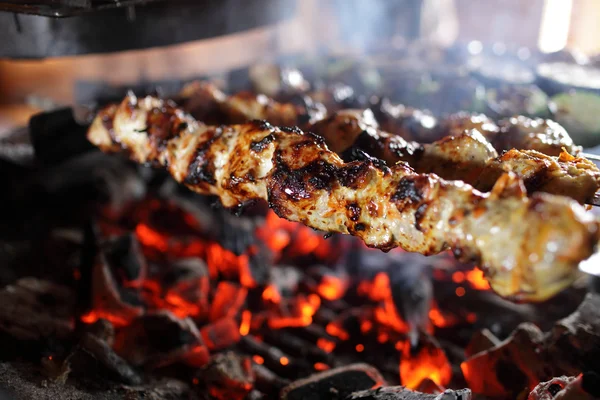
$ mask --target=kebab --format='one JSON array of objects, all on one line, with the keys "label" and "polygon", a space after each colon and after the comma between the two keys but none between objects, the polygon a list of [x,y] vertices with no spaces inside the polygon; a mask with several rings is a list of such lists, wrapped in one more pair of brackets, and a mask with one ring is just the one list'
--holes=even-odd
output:
[{"label": "kebab", "polygon": [[[381,130],[410,141],[422,143],[431,143],[449,136],[455,136],[474,129],[480,132],[492,145],[499,152],[515,149],[535,150],[549,156],[559,156],[565,149],[570,155],[579,156],[582,151],[581,146],[577,146],[564,128],[559,124],[551,120],[538,118],[534,119],[523,116],[517,116],[499,121],[499,125],[483,114],[475,114],[460,112],[449,115],[440,120],[425,111],[415,109],[383,99],[377,104],[371,107],[375,123]],[[317,90],[307,95],[297,95],[297,104],[277,101],[262,94],[243,92],[228,96],[212,83],[204,81],[195,81],[185,86],[180,95],[184,107],[196,117],[205,117],[207,109],[213,114],[215,108],[219,108],[225,116],[222,122],[233,123],[241,123],[254,119],[272,121],[274,125],[293,126],[310,129],[312,124],[340,111],[354,107],[350,106],[348,88],[334,86],[330,88]],[[206,103],[211,103],[212,107],[206,107]]]},{"label": "kebab", "polygon": [[[303,122],[307,129],[324,137],[330,149],[340,154],[352,149],[359,149],[392,165],[400,161],[408,162],[418,173],[434,173],[446,179],[464,181],[483,191],[489,191],[504,172],[514,171],[524,182],[529,193],[538,191],[569,196],[582,203],[593,202],[595,194],[600,186],[600,172],[593,162],[581,157],[572,157],[568,151],[578,155],[582,148],[575,146],[564,129],[552,121],[537,121],[522,117],[513,118],[503,123],[503,132],[486,116],[458,113],[443,121],[439,126],[449,135],[428,145],[406,141],[401,136],[381,131],[372,110],[341,110],[323,119],[325,111],[318,107],[309,108],[287,103],[280,103],[265,96],[248,93],[227,96],[212,84],[207,82],[194,82],[184,90],[184,98],[195,98],[210,99],[225,113],[227,122],[241,123],[253,119],[264,119],[277,125],[292,126]],[[502,149],[509,150],[500,156],[488,139],[492,138]],[[554,154],[560,146],[568,152],[560,151],[558,157],[551,157],[543,152]],[[510,144],[522,144],[526,150],[511,149]],[[390,115],[400,113],[387,110]]]},{"label": "kebab", "polygon": [[509,150],[500,155],[479,130],[463,131],[457,130],[452,134],[430,144],[421,144],[409,142],[398,136],[379,130],[370,110],[343,110],[317,123],[312,128],[316,133],[324,137],[331,149],[341,154],[346,153],[353,149],[359,149],[392,165],[400,161],[408,162],[418,173],[434,173],[446,179],[464,181],[483,191],[489,191],[503,173],[512,171],[523,180],[529,193],[538,191],[568,196],[582,203],[592,201],[600,186],[600,172],[594,163],[584,158],[572,156],[565,151],[555,158],[534,150]]},{"label": "kebab", "polygon": [[369,246],[387,251],[395,247],[428,255],[451,249],[458,259],[479,264],[494,290],[504,297],[525,301],[545,300],[571,284],[578,274],[578,264],[593,254],[600,239],[600,222],[575,202],[563,197],[537,193],[527,197],[521,180],[511,173],[503,174],[490,193],[483,193],[460,181],[446,181],[433,174],[419,174],[403,162],[389,168],[373,158],[346,163],[335,153],[328,149],[322,138],[294,127],[277,128],[264,121],[216,127],[201,124],[168,102],[152,97],[138,99],[130,93],[119,105],[110,106],[99,113],[88,131],[88,140],[106,152],[125,152],[138,163],[152,163],[167,169],[176,181],[199,193],[218,196],[225,207],[240,207],[249,202],[263,199],[281,217],[324,232],[349,234],[359,237]]}]

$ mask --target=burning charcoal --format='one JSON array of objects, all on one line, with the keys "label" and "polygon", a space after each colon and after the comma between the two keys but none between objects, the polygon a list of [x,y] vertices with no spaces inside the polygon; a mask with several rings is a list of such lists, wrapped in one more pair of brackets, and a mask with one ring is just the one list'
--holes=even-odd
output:
[{"label": "burning charcoal", "polygon": [[450,382],[452,375],[452,369],[444,351],[435,339],[423,333],[417,346],[413,347],[406,343],[402,352],[402,358],[400,364],[400,373],[401,383],[410,388],[417,388],[422,381],[427,378],[431,379],[438,385],[445,386]]},{"label": "burning charcoal", "polygon": [[231,282],[221,281],[217,286],[213,300],[210,315],[209,317],[211,321],[216,321],[222,318],[229,317],[237,317],[237,316],[245,302],[247,294],[247,289]]},{"label": "burning charcoal", "polygon": [[366,364],[353,364],[347,366],[333,369],[328,371],[315,374],[307,378],[301,379],[293,382],[282,390],[280,396],[282,400],[301,400],[306,399],[323,400],[342,399],[359,390],[370,389],[383,385],[385,383],[379,372],[373,367]]},{"label": "burning charcoal", "polygon": [[342,298],[348,285],[348,278],[345,274],[334,271],[324,266],[317,266],[309,269],[307,273],[314,278],[315,278],[318,283],[316,290],[319,295],[325,300],[332,301]]},{"label": "burning charcoal", "polygon": [[115,338],[115,351],[135,366],[146,365],[153,367],[165,366],[177,362],[187,362],[199,367],[208,361],[208,351],[200,334],[194,323],[190,318],[178,319],[170,311],[161,311],[153,313],[148,313],[134,320],[126,327],[119,330]]},{"label": "burning charcoal", "polygon": [[294,357],[298,357],[309,361],[313,363],[320,362],[327,364],[332,364],[332,357],[326,352],[321,349],[314,344],[300,338],[289,333],[280,331],[269,330],[268,332],[265,332],[265,341],[282,349]]},{"label": "burning charcoal", "polygon": [[552,376],[565,375],[576,375],[583,371],[593,371],[600,374],[600,318],[600,294],[588,294],[577,310],[569,316],[557,322],[546,341],[546,346],[548,355],[552,361],[553,371]]},{"label": "burning charcoal", "polygon": [[431,394],[438,394],[443,392],[444,388],[439,385],[431,379],[429,378],[425,378],[425,379],[421,381],[417,388],[415,388],[416,391]]},{"label": "burning charcoal", "polygon": [[545,375],[546,364],[540,351],[543,345],[544,335],[535,325],[523,322],[511,336],[497,346],[487,351],[475,355],[461,364],[461,369],[466,380],[473,392],[491,397],[514,398],[526,387],[534,387]]},{"label": "burning charcoal", "polygon": [[281,332],[288,332],[292,334],[308,341],[313,344],[317,344],[325,340],[334,344],[338,342],[337,338],[327,333],[326,329],[316,324],[312,324],[304,327],[294,327],[284,328]]},{"label": "burning charcoal", "polygon": [[217,212],[218,223],[216,225],[218,232],[216,236],[217,241],[226,249],[231,251],[238,256],[245,253],[249,247],[257,241],[254,233],[257,226],[255,219],[233,215],[227,212]]},{"label": "burning charcoal", "polygon": [[122,292],[112,273],[104,255],[99,253],[96,258],[93,269],[92,280],[92,303],[93,309],[92,313],[100,317],[108,319],[112,322],[119,325],[125,325],[134,318],[142,315],[143,311],[141,307],[129,304],[123,299]]},{"label": "burning charcoal", "polygon": [[201,379],[208,389],[210,395],[217,399],[230,400],[243,400],[253,388],[254,384],[254,378],[251,366],[251,360],[247,357],[238,355],[232,352],[227,352],[213,356],[208,364],[202,370],[199,375]]},{"label": "burning charcoal", "polygon": [[210,281],[208,269],[205,262],[198,258],[187,258],[180,259],[171,264],[167,273],[162,276],[160,280],[166,289],[166,293],[164,297],[169,303],[176,305],[184,305],[185,310],[189,315],[198,316],[205,316],[209,311],[208,297],[210,290]]},{"label": "burning charcoal", "polygon": [[141,383],[141,379],[138,375],[127,363],[127,362],[117,355],[108,344],[90,333],[84,334],[79,344],[67,360],[71,364],[72,375],[91,381],[97,381],[98,378],[105,378],[127,384],[137,384]]},{"label": "burning charcoal", "polygon": [[[540,383],[528,396],[528,400],[590,400],[597,399],[600,395],[599,387],[600,381],[597,375],[593,374],[584,374],[577,377],[568,377],[564,376],[553,379],[549,381]],[[590,391],[586,386],[586,381],[593,380],[593,384],[595,391]]]},{"label": "burning charcoal", "polygon": [[239,330],[239,326],[233,318],[223,318],[204,326],[200,329],[200,333],[210,351],[217,350],[221,350],[232,346],[239,342],[241,337]]},{"label": "burning charcoal", "polygon": [[500,344],[500,340],[492,333],[487,329],[484,328],[474,334],[465,350],[465,355],[468,357],[474,356],[473,355],[490,349]]},{"label": "burning charcoal", "polygon": [[278,348],[258,340],[248,335],[243,337],[240,342],[240,347],[245,352],[260,357],[261,362],[269,369],[277,372],[278,375],[293,379],[306,375],[313,371],[311,365],[306,361],[302,359],[294,358],[284,352]]},{"label": "burning charcoal", "polygon": [[118,279],[121,286],[139,286],[146,277],[147,273],[147,266],[145,258],[142,253],[140,245],[133,233],[132,233],[109,239],[104,245],[102,249],[106,260],[112,271],[114,276]]},{"label": "burning charcoal", "polygon": [[589,293],[578,309],[571,315],[557,323],[547,337],[534,325],[525,323],[520,325],[509,338],[489,350],[476,354],[461,364],[464,376],[472,390],[476,393],[491,396],[515,396],[526,387],[532,387],[541,381],[549,379],[553,376],[578,374],[582,371],[598,372],[600,368],[597,360],[600,358],[600,295]]},{"label": "burning charcoal", "polygon": [[[262,392],[272,397],[270,398],[276,398],[281,389],[291,382],[287,379],[280,377],[263,365],[255,362],[252,365],[252,369],[255,379],[255,387]],[[262,359],[255,356],[258,360],[264,362]]]},{"label": "burning charcoal", "polygon": [[92,334],[102,340],[106,342],[109,346],[113,346],[115,333],[114,327],[110,321],[102,318],[91,324],[85,324],[85,332]]},{"label": "burning charcoal", "polygon": [[75,295],[69,288],[47,281],[39,280],[35,278],[24,278],[0,290],[0,330],[5,332],[18,339],[27,340],[37,340],[47,337],[67,338],[72,334],[74,327],[72,320],[75,306]]},{"label": "burning charcoal", "polygon": [[413,391],[402,386],[398,386],[394,387],[384,387],[356,392],[346,397],[345,400],[472,400],[471,392],[469,389],[453,390],[447,390],[439,394],[427,394]]},{"label": "burning charcoal", "polygon": [[428,315],[432,305],[433,293],[433,288],[431,278],[431,269],[429,265],[430,261],[426,261],[422,256],[408,253],[403,255],[403,265],[398,266],[389,270],[391,295],[396,309],[399,315],[408,326],[411,343],[414,346],[418,337],[418,332],[426,329],[429,322]]}]

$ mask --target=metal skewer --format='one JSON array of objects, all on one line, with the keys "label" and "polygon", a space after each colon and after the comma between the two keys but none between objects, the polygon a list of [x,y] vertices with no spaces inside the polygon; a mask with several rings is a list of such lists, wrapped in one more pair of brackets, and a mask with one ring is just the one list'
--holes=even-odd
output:
[{"label": "metal skewer", "polygon": [[600,193],[596,193],[592,198],[591,200],[586,203],[593,206],[597,206],[600,207]]},{"label": "metal skewer", "polygon": [[583,157],[593,161],[597,161],[600,162],[600,155],[584,153],[579,154]]}]

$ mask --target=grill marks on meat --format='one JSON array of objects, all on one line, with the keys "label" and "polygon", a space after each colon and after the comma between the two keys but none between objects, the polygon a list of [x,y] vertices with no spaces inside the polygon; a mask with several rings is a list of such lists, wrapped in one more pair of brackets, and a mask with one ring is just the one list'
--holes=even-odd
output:
[{"label": "grill marks on meat", "polygon": [[554,156],[559,156],[564,150],[571,155],[577,155],[581,153],[582,148],[575,145],[572,139],[561,125],[551,120],[538,119],[533,119],[523,116],[517,116],[499,122],[500,132],[493,139],[493,144],[495,148],[499,150],[522,149],[535,150],[547,155]]},{"label": "grill marks on meat", "polygon": [[[418,173],[434,173],[445,179],[464,181],[483,191],[489,191],[503,173],[512,171],[525,182],[526,189],[531,193],[539,191],[571,197],[582,204],[589,202],[600,187],[600,172],[593,162],[582,158],[572,158],[569,154],[578,154],[581,150],[559,124],[549,120],[533,119],[521,116],[502,121],[501,128],[483,114],[456,113],[439,122],[435,130],[440,138],[432,143],[422,144],[405,140],[402,136],[381,130],[372,111],[347,109],[338,111],[310,125],[309,130],[323,137],[330,149],[341,155],[345,161],[357,159],[356,149],[393,165],[399,161],[408,162]],[[294,125],[300,122],[302,109],[286,103],[280,103],[262,96],[243,93],[228,97],[213,85],[207,82],[195,82],[189,86],[196,87],[195,93],[204,93],[220,104],[229,116],[226,121],[235,123],[255,119],[265,119],[276,125]],[[377,110],[385,125],[391,127],[416,111],[384,102]],[[432,139],[431,131],[425,139]],[[500,157],[497,151],[506,151]],[[569,152],[563,154],[562,147]]]},{"label": "grill marks on meat", "polygon": [[[324,124],[328,120],[332,127],[340,125],[334,121],[339,118],[345,121],[355,119],[356,123],[346,125],[356,127],[352,133],[346,130],[344,143],[353,143],[351,148],[359,149],[392,165],[400,161],[409,163],[418,173],[433,173],[445,179],[464,181],[483,191],[490,191],[501,175],[507,172],[513,172],[524,181],[529,193],[543,192],[571,197],[583,204],[590,200],[600,187],[600,171],[594,163],[584,158],[573,157],[564,151],[559,157],[549,156],[534,150],[510,150],[499,156],[495,149],[477,129],[448,136],[430,144],[420,144],[408,142],[400,137],[380,130],[369,124],[362,130],[360,120],[369,112],[360,110],[345,110],[341,115],[336,114],[321,122],[317,132],[324,137],[327,144],[337,143],[336,129],[330,129]],[[350,150],[342,148],[346,153]]]},{"label": "grill marks on meat", "polygon": [[[514,174],[504,174],[490,194],[484,194],[461,182],[448,182],[434,175],[418,174],[403,162],[388,168],[368,158],[346,163],[314,135],[295,129],[280,129],[259,121],[216,128],[198,123],[177,109],[166,107],[162,101],[149,97],[138,100],[130,94],[117,108],[113,117],[113,132],[120,145],[116,148],[101,114],[91,125],[88,135],[90,141],[108,153],[126,149],[131,158],[142,163],[158,163],[165,167],[177,181],[200,193],[218,196],[225,207],[235,207],[257,199],[265,199],[278,215],[292,221],[298,221],[318,230],[356,235],[369,246],[387,250],[399,246],[408,251],[432,254],[452,248],[462,259],[476,261],[484,269],[493,288],[501,295],[521,300],[539,300],[547,298],[571,283],[576,276],[578,263],[592,254],[600,237],[599,222],[573,201],[548,195],[535,195],[529,198],[510,188],[521,183]],[[179,127],[179,121],[187,122],[184,130],[173,128],[160,150],[147,126],[148,116],[156,108],[163,110],[172,127]]]},{"label": "grill marks on meat", "polygon": [[262,94],[256,94],[248,92],[241,92],[234,95],[228,96],[212,83],[204,81],[196,81],[186,85],[182,91],[180,101],[183,105],[184,109],[196,117],[209,117],[209,113],[215,115],[215,109],[224,116],[228,123],[243,123],[253,119],[266,120],[277,126],[302,126],[323,119],[326,111],[322,105],[304,101],[300,104],[290,103],[280,103]]}]

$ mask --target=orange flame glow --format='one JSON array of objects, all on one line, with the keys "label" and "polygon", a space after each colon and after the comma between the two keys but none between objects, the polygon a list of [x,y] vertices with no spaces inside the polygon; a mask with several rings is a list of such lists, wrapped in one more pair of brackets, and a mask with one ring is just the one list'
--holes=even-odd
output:
[{"label": "orange flame glow", "polygon": [[330,368],[327,364],[320,362],[318,362],[314,364],[314,369],[318,371],[324,371],[329,369]]},{"label": "orange flame glow", "polygon": [[346,290],[346,286],[342,279],[335,276],[329,275],[324,275],[322,279],[317,288],[318,294],[325,299],[331,301],[339,299],[343,296]]},{"label": "orange flame glow", "polygon": [[242,314],[240,328],[240,333],[243,337],[244,336],[248,335],[250,331],[251,320],[252,316],[251,312],[247,310],[246,310],[242,312]]},{"label": "orange flame glow", "polygon": [[484,274],[482,270],[476,268],[467,272],[465,276],[467,281],[468,281],[472,288],[479,290],[490,290],[490,286],[486,279],[484,278]]},{"label": "orange flame glow", "polygon": [[83,322],[87,324],[92,324],[101,319],[105,319],[112,323],[116,327],[122,327],[128,325],[130,321],[123,317],[99,310],[93,310],[81,316],[80,319]]},{"label": "orange flame glow", "polygon": [[336,345],[335,343],[331,341],[324,338],[319,338],[317,341],[317,346],[323,350],[328,353],[330,353],[335,349]]},{"label": "orange flame glow", "polygon": [[276,286],[272,285],[268,285],[264,290],[262,294],[262,297],[264,301],[271,302],[276,304],[280,303],[281,299],[281,296]]},{"label": "orange flame glow", "polygon": [[415,354],[411,354],[411,349],[409,345],[405,345],[402,352],[402,359],[400,363],[400,377],[402,385],[415,390],[423,380],[427,377],[437,384],[443,387],[447,385],[450,381],[452,376],[452,370],[449,362],[443,350],[427,342],[422,344],[422,348]]}]

